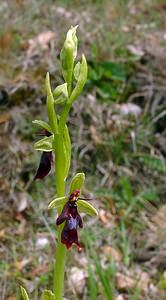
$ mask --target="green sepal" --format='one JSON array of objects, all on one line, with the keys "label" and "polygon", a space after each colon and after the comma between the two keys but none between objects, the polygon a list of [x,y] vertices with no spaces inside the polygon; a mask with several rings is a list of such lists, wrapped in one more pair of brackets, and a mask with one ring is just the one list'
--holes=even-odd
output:
[{"label": "green sepal", "polygon": [[29,300],[29,297],[25,289],[26,288],[24,288],[21,286],[20,285],[21,296],[23,300]]},{"label": "green sepal", "polygon": [[68,96],[67,83],[64,83],[64,84],[57,86],[53,92],[54,102],[57,106],[57,104],[62,104],[67,100]]},{"label": "green sepal", "polygon": [[71,28],[67,33],[65,42],[60,54],[60,58],[62,66],[62,70],[63,76],[68,85],[68,90],[71,90],[72,75],[73,73],[74,62],[77,55],[77,51],[78,41],[76,35],[76,30],[78,26],[74,26],[76,27],[71,27]]},{"label": "green sepal", "polygon": [[83,200],[78,200],[77,203],[77,205],[79,212],[83,212],[91,216],[99,215],[98,214],[98,213],[96,209],[88,202]]},{"label": "green sepal", "polygon": [[71,144],[70,137],[67,125],[65,125],[64,133],[63,138],[63,143],[64,159],[65,163],[64,172],[64,179],[66,179],[68,175],[69,170],[71,161]]},{"label": "green sepal", "polygon": [[50,125],[53,132],[58,132],[58,128],[57,119],[56,113],[54,107],[54,98],[51,90],[49,74],[47,71],[46,80],[46,89],[47,97],[46,102],[47,112],[49,120]]},{"label": "green sepal", "polygon": [[[80,94],[82,91],[87,79],[87,73],[88,71],[86,59],[84,55],[82,55],[82,59],[79,67],[77,67],[76,72],[75,72],[78,79],[77,80],[76,86],[75,86],[74,90],[73,90],[69,100],[69,103],[73,103]],[[79,74],[76,73],[79,71]]]},{"label": "green sepal", "polygon": [[84,184],[85,178],[85,174],[83,173],[78,173],[72,178],[70,186],[70,190],[69,194],[71,194],[73,192],[78,189],[81,190]]},{"label": "green sepal", "polygon": [[37,124],[37,125],[43,128],[49,132],[52,133],[52,130],[49,124],[44,121],[40,120],[36,120],[32,121],[33,124]]},{"label": "green sepal", "polygon": [[81,65],[79,61],[75,66],[74,69],[74,76],[77,81],[78,81],[79,76],[80,72],[80,65]]},{"label": "green sepal", "polygon": [[43,300],[55,300],[55,296],[53,292],[50,290],[44,290],[42,297]]},{"label": "green sepal", "polygon": [[61,206],[65,206],[63,205],[67,202],[68,198],[65,196],[63,197],[56,198],[49,203],[48,208],[48,209],[57,208]]},{"label": "green sepal", "polygon": [[50,152],[48,151],[53,151],[54,147],[53,149],[53,138],[54,136],[52,135],[48,137],[46,137],[38,141],[34,144],[34,149],[39,151]]}]

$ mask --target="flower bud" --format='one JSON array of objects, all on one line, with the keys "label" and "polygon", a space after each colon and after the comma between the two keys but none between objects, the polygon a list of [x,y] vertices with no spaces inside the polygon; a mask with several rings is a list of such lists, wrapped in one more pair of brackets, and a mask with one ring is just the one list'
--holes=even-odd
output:
[{"label": "flower bud", "polygon": [[64,45],[64,46],[61,51],[60,56],[62,66],[62,70],[63,76],[68,85],[68,90],[70,91],[71,88],[72,76],[74,64],[75,59],[77,55],[77,49],[78,41],[76,35],[76,30],[78,26],[74,26],[76,27],[72,27],[67,33],[66,39]]},{"label": "flower bud", "polygon": [[73,103],[76,99],[81,93],[85,84],[87,79],[87,75],[88,71],[86,59],[84,55],[82,55],[82,59],[80,64],[78,63],[76,64],[74,72],[75,77],[77,81],[76,85],[73,91],[72,92],[71,96],[69,100],[70,103]]},{"label": "flower bud", "polygon": [[53,92],[54,102],[56,104],[62,104],[67,100],[68,96],[67,83],[64,83],[64,84],[57,86]]},{"label": "flower bud", "polygon": [[57,118],[54,108],[54,100],[53,95],[51,90],[50,81],[49,73],[47,73],[46,78],[46,89],[47,97],[46,102],[47,112],[49,120],[49,124],[54,133],[57,131],[57,126],[58,128],[57,122]]}]

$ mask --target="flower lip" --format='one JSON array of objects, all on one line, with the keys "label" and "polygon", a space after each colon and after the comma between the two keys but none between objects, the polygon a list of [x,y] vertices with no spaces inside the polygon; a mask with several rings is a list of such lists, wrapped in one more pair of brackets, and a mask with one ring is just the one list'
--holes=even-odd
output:
[{"label": "flower lip", "polygon": [[35,176],[34,178],[35,180],[38,179],[42,179],[46,176],[47,176],[51,169],[51,165],[53,160],[52,151],[48,152],[43,152],[41,156],[40,163]]},{"label": "flower lip", "polygon": [[78,246],[80,249],[80,244],[78,240],[78,234],[76,229],[75,228],[71,229],[69,229],[69,225],[66,221],[66,223],[63,229],[61,237],[61,242],[68,248],[66,249],[72,248],[70,247],[74,244]]},{"label": "flower lip", "polygon": [[[53,163],[53,158],[52,151],[48,151],[48,152],[43,151],[41,156],[39,166],[37,170],[36,174],[34,178],[34,180],[38,179],[42,179],[46,176],[47,176],[51,169],[52,161]],[[51,133],[45,129],[46,130],[43,130],[41,134],[48,137],[51,136]]]}]

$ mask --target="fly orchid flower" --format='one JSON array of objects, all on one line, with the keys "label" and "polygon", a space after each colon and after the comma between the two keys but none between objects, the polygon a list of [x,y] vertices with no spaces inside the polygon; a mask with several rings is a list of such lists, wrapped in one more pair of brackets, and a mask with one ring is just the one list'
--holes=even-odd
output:
[{"label": "fly orchid flower", "polygon": [[80,194],[80,190],[76,190],[69,196],[68,201],[64,206],[62,211],[58,218],[57,217],[56,225],[59,225],[65,222],[65,224],[62,231],[61,238],[61,242],[66,245],[67,249],[69,249],[72,245],[73,243],[77,245],[80,249],[80,244],[78,240],[77,228],[79,227],[82,228],[83,226],[82,218],[78,212],[77,206],[76,202],[78,201]]},{"label": "fly orchid flower", "polygon": [[79,240],[78,242],[78,235],[77,231],[79,227],[82,228],[83,226],[83,222],[79,212],[83,212],[93,216],[98,214],[95,208],[89,203],[87,201],[93,199],[83,198],[81,196],[81,192],[80,190],[84,182],[85,178],[84,174],[82,173],[77,173],[72,180],[70,187],[70,192],[68,197],[62,197],[54,199],[49,205],[49,208],[54,208],[63,207],[61,212],[58,217],[56,221],[56,225],[60,226],[59,225],[64,223],[64,226],[61,233],[61,241],[67,248],[68,250],[74,243],[77,247],[81,247]]}]

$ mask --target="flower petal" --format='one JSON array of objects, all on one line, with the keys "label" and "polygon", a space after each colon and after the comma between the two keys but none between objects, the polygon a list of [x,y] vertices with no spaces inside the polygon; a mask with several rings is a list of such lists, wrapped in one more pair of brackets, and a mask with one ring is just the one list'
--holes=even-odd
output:
[{"label": "flower petal", "polygon": [[60,225],[61,224],[66,220],[67,220],[68,216],[68,203],[66,203],[63,208],[62,212],[61,213],[57,219],[56,221],[56,225]]},{"label": "flower petal", "polygon": [[83,222],[81,217],[78,212],[78,224],[80,228],[83,228]]},{"label": "flower petal", "polygon": [[81,190],[84,184],[85,178],[85,174],[83,173],[77,173],[72,179],[70,185],[70,190],[69,194],[73,193],[74,191],[79,189],[80,190]]},{"label": "flower petal", "polygon": [[[53,145],[52,147],[54,137],[53,135],[49,136],[48,135],[46,136],[42,139],[38,141],[34,144],[34,149],[38,151],[47,152],[51,152],[53,149]],[[43,134],[46,135],[46,132]]]},{"label": "flower petal", "polygon": [[83,212],[91,216],[99,215],[98,214],[98,213],[96,209],[88,202],[83,200],[78,200],[77,202],[78,210],[81,212]]},{"label": "flower petal", "polygon": [[60,206],[64,206],[64,205],[67,201],[67,197],[63,196],[65,197],[62,197],[56,198],[50,202],[48,207],[49,209],[56,208]]},{"label": "flower petal", "polygon": [[[52,134],[52,130],[49,124],[44,121],[40,120],[35,120],[31,122],[35,124],[36,124],[41,127],[45,129],[45,130],[51,134]],[[44,135],[48,136],[50,135],[46,134]]]}]

